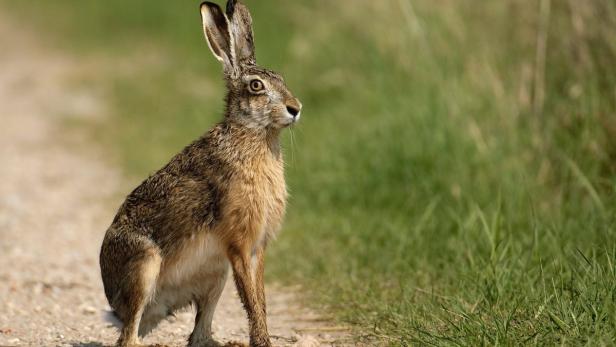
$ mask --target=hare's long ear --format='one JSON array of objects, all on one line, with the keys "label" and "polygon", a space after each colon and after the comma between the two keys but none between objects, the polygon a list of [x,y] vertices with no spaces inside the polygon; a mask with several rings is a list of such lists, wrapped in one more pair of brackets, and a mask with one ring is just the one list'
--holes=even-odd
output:
[{"label": "hare's long ear", "polygon": [[207,1],[201,4],[200,9],[205,37],[212,52],[217,59],[222,62],[225,73],[232,74],[236,71],[235,65],[235,60],[233,56],[233,43],[229,29],[229,23],[226,16],[218,5]]},{"label": "hare's long ear", "polygon": [[248,9],[246,6],[236,0],[228,0],[226,8],[226,15],[230,22],[229,27],[233,44],[231,48],[232,48],[235,61],[239,66],[252,65],[256,64],[253,32],[252,23],[252,18]]}]

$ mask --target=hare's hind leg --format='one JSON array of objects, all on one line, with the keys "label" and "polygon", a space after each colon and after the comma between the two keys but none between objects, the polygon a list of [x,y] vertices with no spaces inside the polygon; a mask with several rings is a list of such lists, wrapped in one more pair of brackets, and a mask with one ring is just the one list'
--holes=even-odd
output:
[{"label": "hare's hind leg", "polygon": [[124,325],[117,343],[121,347],[130,347],[139,345],[139,337],[138,332],[142,316],[145,308],[151,299],[155,291],[157,278],[159,273],[162,258],[157,250],[153,248],[145,251],[142,257],[133,261],[127,268],[129,275],[123,285],[121,296],[116,304],[121,311]]},{"label": "hare's hind leg", "polygon": [[121,333],[117,345],[122,347],[137,346],[139,342],[138,335],[138,330],[144,309],[154,294],[162,260],[158,248],[148,240],[137,234],[112,229],[106,234],[101,251],[101,272],[108,300],[116,315],[122,322]]},{"label": "hare's hind leg", "polygon": [[228,265],[208,277],[208,283],[204,285],[202,295],[195,299],[197,310],[194,328],[188,342],[188,347],[209,347],[220,346],[220,344],[213,339],[211,326],[214,313],[218,302],[225,285],[228,273]]}]

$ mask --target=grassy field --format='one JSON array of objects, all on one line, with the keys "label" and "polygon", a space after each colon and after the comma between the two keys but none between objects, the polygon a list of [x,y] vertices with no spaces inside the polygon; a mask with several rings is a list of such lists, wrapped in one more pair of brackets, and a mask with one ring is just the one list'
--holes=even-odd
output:
[{"label": "grassy field", "polygon": [[[306,108],[300,124],[285,136],[288,182],[292,195],[285,230],[271,249],[268,279],[305,285],[307,298],[325,306],[340,320],[358,325],[359,335],[375,337],[387,345],[616,345],[616,39],[616,4],[611,0],[573,1],[387,0],[247,1],[255,19],[257,54],[260,63],[282,72]],[[37,26],[47,42],[100,63],[89,82],[104,90],[112,107],[111,118],[93,128],[93,137],[107,145],[135,181],[154,171],[221,117],[223,90],[219,63],[212,58],[202,37],[196,1],[57,1],[3,2],[3,6]]]}]

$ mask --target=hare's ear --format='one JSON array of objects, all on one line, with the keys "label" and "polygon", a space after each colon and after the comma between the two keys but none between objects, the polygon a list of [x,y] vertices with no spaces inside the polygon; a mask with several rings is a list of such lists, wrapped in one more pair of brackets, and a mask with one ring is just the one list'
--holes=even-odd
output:
[{"label": "hare's ear", "polygon": [[203,24],[204,34],[211,50],[214,55],[223,65],[225,72],[231,74],[235,69],[232,46],[233,46],[232,40],[229,29],[229,24],[227,19],[220,7],[216,4],[206,1],[201,4],[200,9]]},{"label": "hare's ear", "polygon": [[226,8],[226,15],[230,22],[229,29],[233,43],[232,48],[235,61],[238,65],[252,65],[256,64],[252,22],[252,18],[247,7],[238,1],[236,0],[228,0]]}]

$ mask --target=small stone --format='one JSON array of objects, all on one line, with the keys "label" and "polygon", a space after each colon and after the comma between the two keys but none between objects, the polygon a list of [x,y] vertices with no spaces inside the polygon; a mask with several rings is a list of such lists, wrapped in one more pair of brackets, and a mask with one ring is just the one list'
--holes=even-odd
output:
[{"label": "small stone", "polygon": [[319,347],[320,345],[319,341],[315,338],[311,336],[300,336],[297,341],[293,346],[296,347]]},{"label": "small stone", "polygon": [[83,308],[82,306],[82,311],[87,314],[95,314],[97,311],[94,307],[90,306],[84,306]]}]

